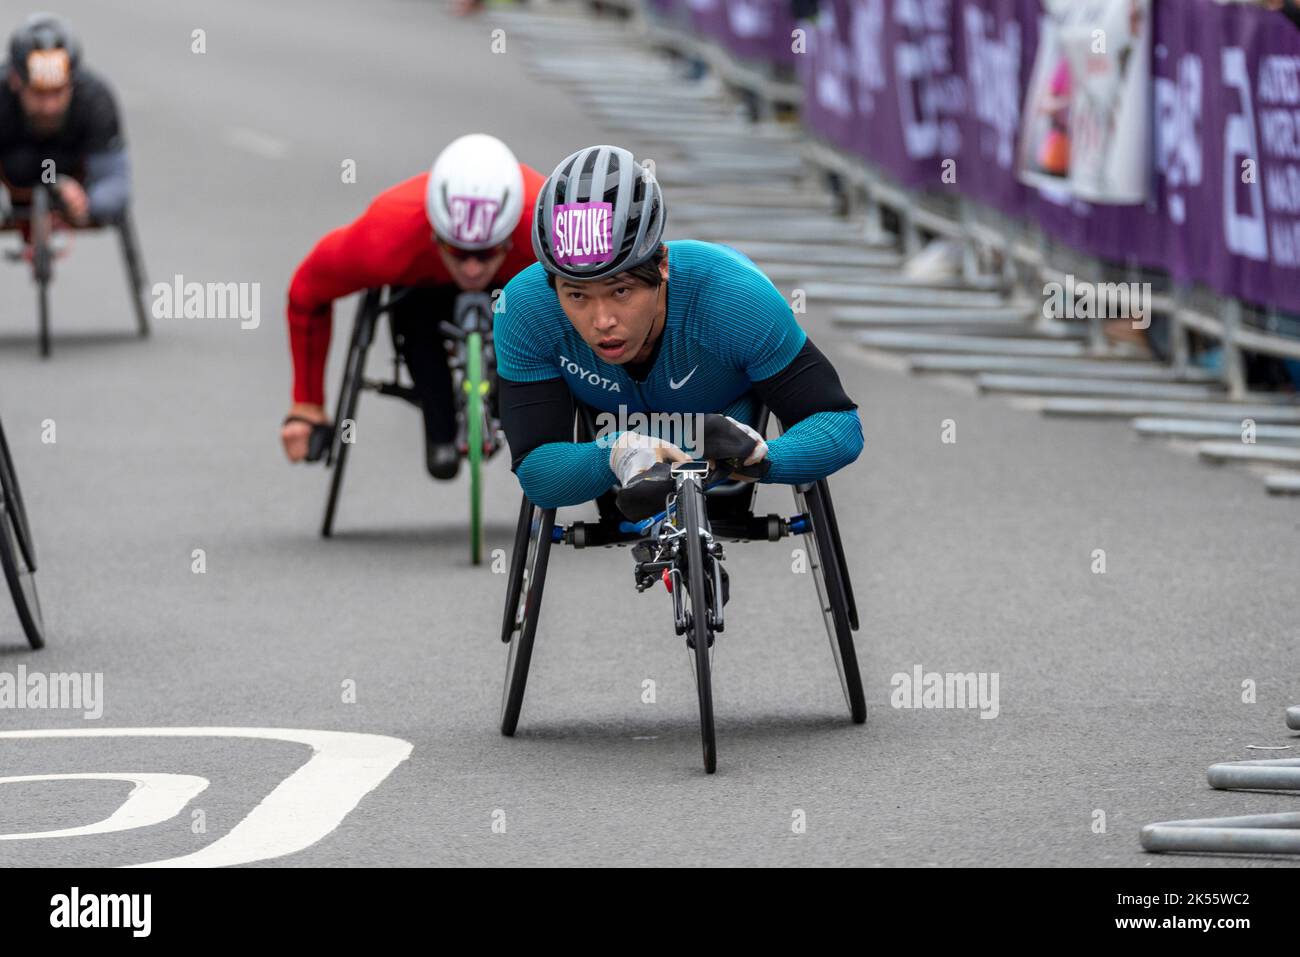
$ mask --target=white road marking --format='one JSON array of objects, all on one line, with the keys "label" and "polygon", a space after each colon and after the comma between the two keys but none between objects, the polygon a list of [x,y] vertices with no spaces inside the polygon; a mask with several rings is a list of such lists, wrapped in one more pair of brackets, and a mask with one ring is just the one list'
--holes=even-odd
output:
[{"label": "white road marking", "polygon": [[137,772],[127,773],[102,773],[96,772],[0,777],[0,784],[68,780],[111,780],[132,782],[134,786],[121,806],[109,817],[89,825],[54,830],[0,835],[0,840],[26,840],[80,836],[113,832],[151,826],[169,820],[179,814],[188,802],[208,787],[209,781],[204,777],[181,774]]},{"label": "white road marking", "polygon": [[282,159],[289,154],[289,142],[275,136],[255,129],[235,126],[226,128],[225,137],[230,145],[250,153],[269,159]]},{"label": "white road marking", "polygon": [[311,758],[276,787],[231,831],[203,849],[183,856],[131,866],[154,867],[193,866],[228,866],[281,857],[305,849],[330,834],[370,791],[377,787],[413,750],[408,741],[382,735],[318,730],[213,727],[207,728],[88,728],[0,732],[0,741],[11,739],[135,737],[213,737],[257,739],[301,743],[314,749]]}]

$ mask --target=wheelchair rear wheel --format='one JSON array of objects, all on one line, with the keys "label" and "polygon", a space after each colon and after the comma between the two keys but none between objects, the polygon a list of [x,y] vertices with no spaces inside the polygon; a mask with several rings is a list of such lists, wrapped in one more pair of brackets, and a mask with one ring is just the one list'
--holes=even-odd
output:
[{"label": "wheelchair rear wheel", "polygon": [[834,656],[843,693],[853,721],[859,724],[866,722],[865,696],[853,639],[853,627],[846,583],[841,573],[842,563],[836,544],[838,535],[829,506],[829,489],[824,479],[809,485],[795,485],[794,490],[797,507],[807,517],[808,525],[803,537],[808,551],[808,561],[816,585],[821,611]]},{"label": "wheelchair rear wheel", "polygon": [[0,568],[13,598],[19,620],[31,649],[38,649],[44,646],[44,625],[34,577],[36,569],[35,552],[16,474],[3,432],[0,427]]},{"label": "wheelchair rear wheel", "polygon": [[516,730],[522,706],[542,599],[556,510],[536,508],[524,495],[517,530],[510,571],[510,581],[504,615],[502,638],[509,646],[501,710],[501,730],[503,735],[512,736]]},{"label": "wheelchair rear wheel", "polygon": [[331,537],[344,472],[350,448],[355,437],[355,416],[362,387],[366,356],[373,339],[380,291],[374,290],[363,296],[355,321],[334,420],[334,434],[327,462],[333,471],[321,533],[322,537]]},{"label": "wheelchair rear wheel", "polygon": [[132,217],[128,209],[117,224],[120,245],[125,265],[127,281],[137,322],[138,336],[145,339],[150,333],[149,315],[145,302],[145,277]]}]

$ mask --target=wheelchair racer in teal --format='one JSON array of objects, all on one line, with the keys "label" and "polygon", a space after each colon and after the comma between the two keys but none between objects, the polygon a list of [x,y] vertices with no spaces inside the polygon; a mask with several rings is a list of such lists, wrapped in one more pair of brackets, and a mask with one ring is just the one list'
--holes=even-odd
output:
[{"label": "wheelchair racer in teal", "polygon": [[[662,241],[667,214],[660,186],[626,149],[601,144],[574,152],[556,167],[538,196],[531,240],[538,260],[506,285],[494,321],[502,420],[516,474],[526,495],[539,509],[583,504],[614,488],[618,508],[628,519],[642,519],[661,511],[673,487],[669,464],[696,458],[728,463],[733,479],[795,485],[817,481],[857,460],[864,443],[857,407],[845,393],[833,365],[804,332],[782,294],[750,260],[729,247],[697,240]],[[624,421],[633,413],[703,414],[702,439],[685,451],[667,437],[638,430],[606,430],[593,441],[574,442],[575,401]],[[761,406],[776,416],[785,431],[769,440],[755,431]]]}]

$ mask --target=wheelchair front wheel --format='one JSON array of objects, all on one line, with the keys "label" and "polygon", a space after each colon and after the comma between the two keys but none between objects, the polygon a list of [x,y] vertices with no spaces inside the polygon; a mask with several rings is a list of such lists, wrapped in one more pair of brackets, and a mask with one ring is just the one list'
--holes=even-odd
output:
[{"label": "wheelchair front wheel", "polygon": [[710,580],[705,571],[704,533],[706,528],[704,493],[696,481],[687,481],[680,486],[678,506],[686,536],[686,558],[689,604],[688,634],[693,651],[693,658],[699,708],[703,761],[706,773],[715,773],[717,764],[716,738],[711,681],[712,624],[710,610]]},{"label": "wheelchair front wheel", "polygon": [[42,358],[48,358],[51,352],[50,316],[49,311],[49,288],[53,273],[52,222],[50,195],[45,188],[39,187],[33,191],[32,200],[30,241],[32,250],[33,277],[37,285],[39,349]]},{"label": "wheelchair front wheel", "polygon": [[475,566],[481,564],[482,536],[482,489],[481,478],[483,455],[484,411],[484,396],[487,386],[483,374],[483,345],[481,332],[471,332],[466,340],[467,362],[464,382],[467,435],[467,453],[470,475],[470,540],[471,562]]}]

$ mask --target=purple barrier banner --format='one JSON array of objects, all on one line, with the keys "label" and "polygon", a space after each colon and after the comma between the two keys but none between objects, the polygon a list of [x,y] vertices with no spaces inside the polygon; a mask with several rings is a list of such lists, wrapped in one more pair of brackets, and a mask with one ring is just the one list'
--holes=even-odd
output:
[{"label": "purple barrier banner", "polygon": [[714,40],[737,58],[775,64],[793,64],[796,58],[793,49],[792,33],[795,27],[789,0],[682,0],[690,9],[692,22],[699,31]]},{"label": "purple barrier banner", "polygon": [[[883,2],[854,4],[851,0],[821,0],[817,18],[800,25],[807,32],[805,53],[796,58],[796,71],[803,89],[802,119],[805,124],[830,143],[846,151],[855,152],[874,160],[875,155],[866,142],[867,123],[860,118],[873,114],[875,94],[885,89],[884,64],[877,40],[880,27],[873,25],[869,32],[861,24],[870,8],[883,10]],[[860,64],[853,62],[857,45],[864,45],[869,53]]]},{"label": "purple barrier banner", "polygon": [[1282,16],[1258,8],[1196,0],[1153,4],[1150,200],[1139,206],[1105,206],[1083,202],[1061,190],[1023,186],[1015,176],[1019,131],[1044,16],[1039,0],[825,0],[817,19],[807,24],[807,53],[794,58],[805,91],[804,122],[821,137],[876,164],[910,187],[958,191],[1011,215],[1038,222],[1057,239],[1092,255],[1166,269],[1181,280],[1202,282],[1221,293],[1300,312],[1300,34]]},{"label": "purple barrier banner", "polygon": [[1022,215],[1031,193],[1016,179],[1017,145],[1023,107],[1022,101],[1033,70],[1036,34],[1033,28],[1041,9],[1040,0],[988,0],[984,2],[958,2],[958,16],[969,106],[963,117],[963,153],[958,185],[963,193],[1012,215]]},{"label": "purple barrier banner", "polygon": [[803,25],[809,30],[808,54],[795,58],[805,87],[805,112],[811,127],[843,148],[860,153],[889,171],[905,185],[921,187],[938,183],[944,159],[957,160],[962,151],[966,90],[956,24],[957,10],[955,0],[930,0],[924,3],[877,0],[831,0],[823,5],[815,23]]},{"label": "purple barrier banner", "polygon": [[1173,248],[1177,273],[1203,279],[1216,288],[1300,310],[1300,35],[1280,15],[1198,3],[1206,8],[1196,19],[1167,23],[1156,48],[1158,161],[1163,177],[1168,240]]}]

